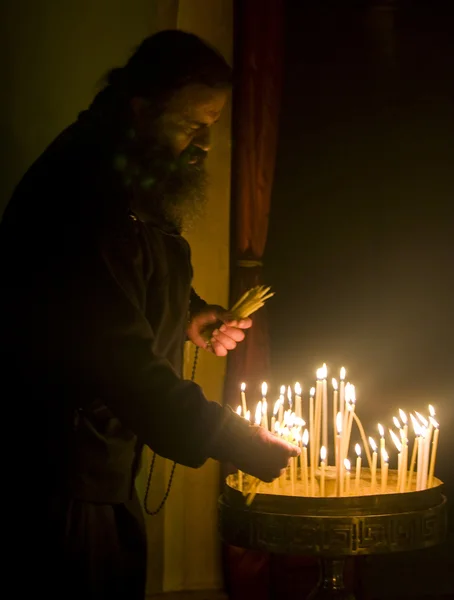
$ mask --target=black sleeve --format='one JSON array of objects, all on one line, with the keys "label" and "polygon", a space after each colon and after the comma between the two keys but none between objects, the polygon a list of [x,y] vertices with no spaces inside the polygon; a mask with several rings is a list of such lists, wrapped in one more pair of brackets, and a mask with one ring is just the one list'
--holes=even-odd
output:
[{"label": "black sleeve", "polygon": [[114,414],[146,444],[160,455],[188,466],[197,467],[203,464],[208,457],[223,458],[226,449],[246,434],[248,426],[231,411],[205,398],[200,387],[193,382],[182,380],[165,359],[153,353],[153,332],[141,308],[141,301],[146,285],[143,273],[143,250],[132,235],[125,236],[109,233],[71,269],[70,275],[65,275],[65,283],[55,296],[51,320],[54,342],[50,345],[60,358],[66,379],[91,390],[108,405]]},{"label": "black sleeve", "polygon": [[192,287],[191,289],[190,302],[190,316],[192,316],[196,314],[202,310],[207,306],[207,302],[200,297],[195,291]]}]

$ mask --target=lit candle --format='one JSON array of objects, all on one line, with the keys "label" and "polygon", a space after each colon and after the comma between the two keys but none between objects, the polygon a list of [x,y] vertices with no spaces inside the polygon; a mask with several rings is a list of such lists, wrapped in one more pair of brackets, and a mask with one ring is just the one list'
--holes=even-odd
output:
[{"label": "lit candle", "polygon": [[278,414],[280,406],[280,400],[278,399],[275,403],[273,410],[273,414],[271,420],[271,428],[270,428],[272,432],[275,432],[276,416]]},{"label": "lit candle", "polygon": [[323,392],[322,382],[325,375],[325,370],[323,366],[317,370],[316,374],[317,380],[316,382],[315,403],[315,451],[314,462],[318,462],[320,452],[322,429],[322,390]]},{"label": "lit candle", "polygon": [[399,431],[399,434],[402,441],[403,438],[403,430],[399,421],[397,417],[393,417],[393,422],[395,426]]},{"label": "lit candle", "polygon": [[327,368],[326,364],[323,365],[322,394],[322,445],[325,446],[326,452],[326,464],[328,464],[328,417],[329,419],[328,410],[328,403],[327,380]]},{"label": "lit candle", "polygon": [[315,430],[314,417],[315,419],[314,410],[314,401],[315,389],[313,386],[310,390],[309,411],[309,429],[310,451],[310,459],[311,479],[312,482],[312,472],[314,469],[314,464],[315,460],[314,456],[315,446]]},{"label": "lit candle", "polygon": [[415,437],[410,465],[410,469],[408,477],[407,487],[407,491],[411,491],[413,481],[413,477],[416,463],[416,458],[418,449],[419,437],[421,433],[421,426],[413,415],[410,415],[415,435]]},{"label": "lit candle", "polygon": [[266,382],[263,382],[262,385],[261,389],[262,393],[262,424],[265,429],[268,430],[268,410],[266,397],[267,395],[268,387]]},{"label": "lit candle", "polygon": [[302,397],[301,399],[302,390],[301,386],[299,382],[295,382],[295,411],[296,415],[298,418],[302,418]]},{"label": "lit candle", "polygon": [[400,492],[402,493],[406,491],[407,480],[408,470],[408,420],[405,412],[401,409],[399,409],[399,414],[403,425],[402,428],[402,450],[401,467],[401,471]]},{"label": "lit candle", "polygon": [[344,448],[344,460],[347,456],[350,444],[351,434],[356,402],[356,395],[355,386],[351,384],[350,389],[350,400],[348,410],[347,431]]},{"label": "lit candle", "polygon": [[345,460],[344,458],[345,479],[345,495],[348,496],[350,495],[350,473],[351,465],[350,461],[347,457]]},{"label": "lit candle", "polygon": [[245,394],[246,387],[246,383],[242,382],[240,387],[241,403],[243,415],[245,415],[247,411],[246,395]]},{"label": "lit candle", "polygon": [[320,496],[324,497],[325,495],[325,479],[326,461],[327,451],[325,447],[326,446],[322,446],[320,452],[320,460],[321,458],[320,467],[321,472],[320,477]]},{"label": "lit candle", "polygon": [[383,452],[385,449],[385,439],[384,435],[385,435],[384,427],[379,423],[377,427],[378,427],[378,431],[380,436],[380,469],[384,468],[383,467]]},{"label": "lit candle", "polygon": [[338,410],[338,384],[337,380],[334,378],[332,379],[333,395],[333,439],[334,445],[333,443],[334,450],[336,446],[336,429],[335,427],[336,417]]},{"label": "lit candle", "polygon": [[345,387],[344,407],[342,431],[343,435],[342,444],[342,465],[344,459],[346,456],[347,451],[345,447],[348,428],[348,424],[350,412],[351,388],[351,384],[347,383]]},{"label": "lit candle", "polygon": [[387,452],[386,449],[382,449],[381,466],[381,493],[384,494],[387,492],[388,468],[389,466],[388,463],[389,457]]},{"label": "lit candle", "polygon": [[[243,490],[243,474],[241,470],[238,470],[237,476],[238,482],[238,490],[242,492]],[[239,405],[236,410],[236,412],[240,417],[241,415],[242,407]]]},{"label": "lit candle", "polygon": [[246,414],[245,415],[245,419],[248,421],[250,421],[250,410],[247,410]]},{"label": "lit candle", "polygon": [[355,450],[357,457],[356,461],[355,480],[355,495],[359,495],[360,493],[360,488],[361,468],[361,464],[362,460],[361,457],[361,448],[360,444],[357,443],[355,446]]},{"label": "lit candle", "polygon": [[424,444],[427,433],[427,428],[422,425],[420,435],[418,439],[417,467],[416,491],[420,491],[422,488],[423,460],[424,452]]},{"label": "lit candle", "polygon": [[398,452],[398,471],[397,484],[396,491],[399,492],[401,488],[402,466],[402,443],[399,438],[390,428],[389,432],[392,439]]},{"label": "lit candle", "polygon": [[302,438],[302,442],[303,446],[302,451],[302,478],[304,495],[309,496],[308,468],[307,446],[309,439],[309,433],[307,429],[305,429]]},{"label": "lit candle", "polygon": [[373,438],[369,436],[369,442],[373,452],[372,455],[371,481],[371,493],[373,494],[375,493],[376,485],[376,480],[377,458],[377,446]]},{"label": "lit candle", "polygon": [[408,439],[408,420],[405,412],[401,409],[399,409],[399,413],[401,421],[403,425],[403,435],[405,439]]},{"label": "lit candle", "polygon": [[283,384],[280,388],[280,396],[279,401],[280,399],[279,416],[279,422],[281,423],[283,422],[284,406],[284,401],[285,387]]},{"label": "lit candle", "polygon": [[257,404],[255,415],[255,425],[261,425],[262,423],[262,403],[260,400]]},{"label": "lit candle", "polygon": [[432,437],[434,428],[433,421],[434,423],[433,417],[429,417],[429,426],[427,430],[427,433],[424,444],[424,452],[422,470],[422,474],[421,489],[426,489],[428,481],[429,462],[430,450],[432,441]]},{"label": "lit candle", "polygon": [[432,445],[432,450],[431,454],[429,471],[428,484],[428,488],[433,487],[434,479],[434,474],[436,461],[436,457],[438,445],[439,433],[439,425],[437,421],[431,417],[433,423],[434,429],[435,427]]},{"label": "lit candle", "polygon": [[341,461],[341,450],[342,428],[342,416],[341,412],[338,412],[336,418],[336,428],[337,432],[336,441],[336,494],[338,497],[340,494],[340,483],[342,471],[340,467]]},{"label": "lit candle", "polygon": [[291,387],[289,385],[287,388],[287,394],[288,404],[290,412],[294,411],[293,410],[292,393]]},{"label": "lit candle", "polygon": [[345,384],[346,370],[343,366],[340,370],[340,379],[339,400],[339,411],[341,412],[342,420],[344,415],[345,395]]},{"label": "lit candle", "polygon": [[423,426],[427,428],[429,425],[429,423],[427,419],[421,414],[417,411],[415,411],[415,415],[416,415]]}]

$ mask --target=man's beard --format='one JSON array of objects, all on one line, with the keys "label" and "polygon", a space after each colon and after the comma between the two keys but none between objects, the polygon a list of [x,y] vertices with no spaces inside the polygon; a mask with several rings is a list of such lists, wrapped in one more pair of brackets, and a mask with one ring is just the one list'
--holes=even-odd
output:
[{"label": "man's beard", "polygon": [[172,154],[169,149],[156,143],[134,141],[127,150],[127,163],[133,166],[133,209],[142,220],[162,219],[180,231],[190,229],[194,224],[204,213],[206,198],[205,194],[207,178],[204,162],[206,154],[203,150],[191,145],[176,158]]}]

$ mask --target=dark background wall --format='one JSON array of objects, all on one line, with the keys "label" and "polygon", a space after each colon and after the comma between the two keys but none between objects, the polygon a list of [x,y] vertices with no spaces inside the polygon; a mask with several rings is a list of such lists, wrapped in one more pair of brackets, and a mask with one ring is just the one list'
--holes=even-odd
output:
[{"label": "dark background wall", "polygon": [[324,360],[337,372],[345,364],[358,392],[358,413],[373,434],[378,420],[389,425],[398,408],[425,410],[429,401],[436,406],[441,426],[438,474],[446,481],[453,501],[454,411],[454,27],[446,3],[411,3],[396,12],[362,9],[347,2],[335,10],[327,3],[287,2],[286,77],[283,100],[280,137],[269,238],[265,260],[267,280],[277,293],[269,304],[272,343],[273,385],[302,379],[307,393],[318,367]]}]

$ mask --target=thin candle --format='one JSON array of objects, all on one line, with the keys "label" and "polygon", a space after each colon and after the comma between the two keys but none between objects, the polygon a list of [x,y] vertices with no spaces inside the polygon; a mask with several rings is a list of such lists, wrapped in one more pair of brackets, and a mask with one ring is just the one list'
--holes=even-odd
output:
[{"label": "thin candle", "polygon": [[325,447],[326,446],[322,446],[320,452],[320,460],[321,458],[320,467],[320,496],[324,497],[325,495],[325,479],[326,461],[327,451]]},{"label": "thin candle", "polygon": [[429,461],[430,452],[431,446],[434,427],[433,422],[434,421],[432,417],[429,417],[429,426],[427,430],[427,434],[424,443],[424,452],[422,468],[422,473],[421,488],[426,489],[428,481]]},{"label": "thin candle", "polygon": [[267,412],[268,410],[267,405],[267,401],[266,397],[267,397],[268,386],[266,382],[263,382],[261,387],[262,395],[262,424],[265,429],[268,430],[268,416]]},{"label": "thin candle", "polygon": [[345,460],[344,458],[345,479],[345,495],[348,496],[350,495],[350,479],[351,475],[350,473],[351,465],[350,461],[347,457]]},{"label": "thin candle", "polygon": [[327,367],[325,363],[323,366],[322,393],[322,445],[325,446],[327,454],[326,460],[326,464],[328,464],[328,404],[327,381]]},{"label": "thin candle", "polygon": [[278,418],[279,416],[279,422],[283,423],[284,405],[284,401],[285,389],[286,389],[284,384],[280,388],[280,402],[279,413]]},{"label": "thin candle", "polygon": [[361,464],[362,460],[361,455],[361,448],[360,444],[357,443],[355,446],[355,451],[357,456],[356,460],[355,479],[355,494],[357,497],[360,493],[360,489],[361,469]]},{"label": "thin candle", "polygon": [[421,482],[422,484],[423,461],[424,447],[424,443],[427,432],[426,426],[421,426],[421,434],[418,439],[418,444],[417,467],[417,472],[416,491],[420,491],[422,489]]},{"label": "thin candle", "polygon": [[[243,474],[241,470],[238,470],[237,474],[238,486],[238,490],[242,492],[243,490]],[[241,405],[239,405],[236,410],[236,412],[240,417],[241,415],[242,409]]]},{"label": "thin candle", "polygon": [[260,400],[257,404],[255,415],[255,425],[261,425],[262,423],[262,403]]},{"label": "thin candle", "polygon": [[247,411],[246,394],[245,396],[246,384],[245,382],[241,383],[240,389],[241,403],[243,415],[245,415]]},{"label": "thin candle", "polygon": [[301,399],[302,390],[301,386],[299,382],[295,382],[295,411],[296,415],[298,418],[302,418],[302,397]]},{"label": "thin candle", "polygon": [[274,433],[275,431],[276,417],[279,411],[280,405],[280,400],[278,399],[275,403],[274,405],[272,418],[271,419],[271,424],[270,431]]},{"label": "thin candle", "polygon": [[378,422],[378,426],[377,426],[380,437],[380,469],[384,468],[383,467],[383,452],[385,449],[385,431],[383,426],[379,423]]},{"label": "thin candle", "polygon": [[415,439],[413,445],[413,450],[411,459],[407,485],[407,491],[410,491],[412,487],[414,471],[415,469],[417,453],[418,449],[419,437],[421,433],[421,427],[415,418],[410,414],[415,434]]},{"label": "thin candle", "polygon": [[434,474],[436,461],[436,457],[438,445],[439,435],[439,425],[437,421],[431,417],[433,424],[435,428],[434,433],[432,445],[432,450],[431,454],[429,471],[428,484],[429,488],[433,487],[434,479]]},{"label": "thin candle", "polygon": [[302,442],[303,446],[302,451],[302,472],[303,490],[305,496],[309,496],[308,468],[307,446],[309,439],[309,433],[307,429],[305,429],[302,438]]},{"label": "thin candle", "polygon": [[376,480],[377,458],[377,446],[373,438],[369,436],[369,442],[373,452],[372,455],[371,481],[371,493],[374,494],[376,489]]},{"label": "thin candle", "polygon": [[389,432],[392,439],[398,452],[398,471],[397,484],[396,491],[399,492],[400,490],[402,471],[402,443],[399,438],[390,428]]},{"label": "thin candle", "polygon": [[332,379],[333,395],[333,446],[334,450],[336,446],[336,430],[335,425],[336,421],[336,417],[338,410],[338,384],[337,380],[334,378]]},{"label": "thin candle", "polygon": [[342,472],[340,467],[341,459],[341,449],[342,427],[342,416],[341,412],[338,412],[336,418],[336,428],[337,432],[336,441],[336,458],[335,462],[336,468],[336,495],[339,496],[340,494],[340,481]]},{"label": "thin candle", "polygon": [[341,412],[342,420],[344,415],[345,393],[345,384],[346,370],[343,366],[340,370],[340,376],[339,397],[339,412]]},{"label": "thin candle", "polygon": [[389,465],[388,466],[389,456],[385,448],[382,451],[382,456],[381,465],[382,463],[381,472],[381,494],[385,494],[387,491],[388,469]]},{"label": "thin candle", "polygon": [[287,389],[287,397],[289,410],[292,412],[293,410],[292,391],[290,386],[288,386]]},{"label": "thin candle", "polygon": [[[315,419],[314,410],[314,401],[315,389],[313,386],[310,390],[309,411],[309,429],[310,451],[310,459],[311,479],[311,483],[313,479],[312,472],[314,469],[314,461],[315,439],[315,432],[314,417]],[[312,488],[312,482],[311,485]]]},{"label": "thin candle", "polygon": [[355,412],[356,398],[356,393],[355,386],[351,384],[350,393],[350,401],[348,415],[347,426],[347,430],[344,448],[344,459],[346,458],[350,444],[351,435],[353,420],[353,416]]},{"label": "thin candle", "polygon": [[315,398],[315,446],[314,465],[318,460],[320,452],[321,441],[322,425],[322,380],[324,376],[324,368],[322,367],[317,369],[316,376],[317,376]]}]

